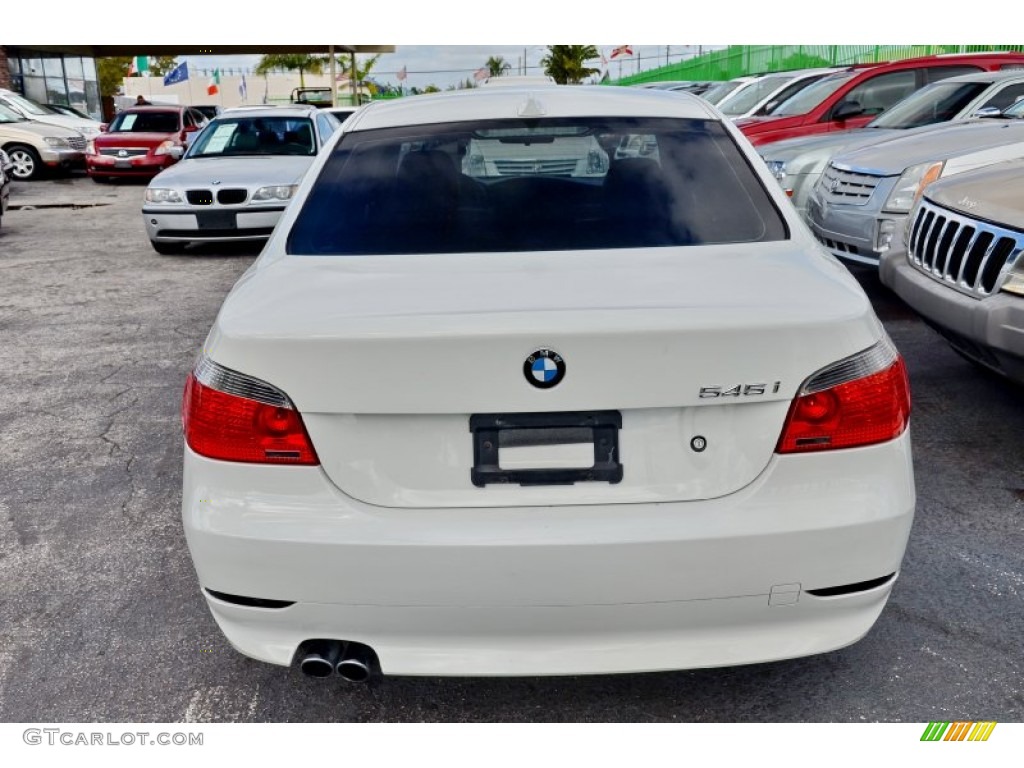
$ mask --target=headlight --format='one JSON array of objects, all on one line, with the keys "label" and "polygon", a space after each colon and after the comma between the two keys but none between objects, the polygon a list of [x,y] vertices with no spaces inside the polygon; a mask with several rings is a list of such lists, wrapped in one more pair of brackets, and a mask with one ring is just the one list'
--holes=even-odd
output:
[{"label": "headlight", "polygon": [[86,144],[86,154],[93,155],[98,154],[93,140],[89,140]]},{"label": "headlight", "polygon": [[51,147],[60,148],[69,148],[69,143],[66,139],[57,137],[44,137],[44,142]]},{"label": "headlight", "polygon": [[153,154],[156,156],[160,156],[170,154],[171,149],[179,145],[174,140],[165,140],[155,149]]},{"label": "headlight", "polygon": [[898,212],[909,212],[925,187],[940,177],[944,166],[944,161],[940,162],[926,163],[913,166],[905,170],[883,206],[883,210]]},{"label": "headlight", "polygon": [[173,189],[159,188],[147,188],[145,195],[146,202],[153,203],[183,203],[182,198],[179,192]]},{"label": "headlight", "polygon": [[263,187],[257,190],[252,199],[254,201],[289,200],[296,190],[299,185],[281,185],[279,186],[271,186]]},{"label": "headlight", "polygon": [[83,126],[76,126],[75,130],[76,130],[84,135],[93,135],[99,133],[98,129],[92,126],[85,125]]},{"label": "headlight", "polygon": [[1001,287],[1002,291],[1024,296],[1024,258],[1018,256],[1016,262],[1010,271]]}]

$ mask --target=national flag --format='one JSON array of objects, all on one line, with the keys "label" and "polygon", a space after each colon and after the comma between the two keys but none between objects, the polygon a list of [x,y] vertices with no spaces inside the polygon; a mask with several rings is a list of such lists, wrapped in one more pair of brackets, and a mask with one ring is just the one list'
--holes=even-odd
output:
[{"label": "national flag", "polygon": [[207,94],[211,96],[219,94],[220,74],[219,69],[214,69],[212,76],[209,81],[207,87]]},{"label": "national flag", "polygon": [[189,77],[187,62],[182,62],[164,76],[163,82],[164,86],[167,86],[182,82],[187,81]]},{"label": "national flag", "polygon": [[488,67],[481,67],[480,69],[476,70],[474,74],[474,79],[479,82],[488,78],[490,73]]},{"label": "national flag", "polygon": [[238,88],[240,98],[244,101],[247,100],[247,86],[244,74],[243,74],[239,83]]},{"label": "national flag", "polygon": [[407,77],[407,69],[404,65],[401,70],[397,73],[397,81],[404,81]]},{"label": "national flag", "polygon": [[613,49],[611,53],[611,58],[613,59],[620,55],[625,55],[629,56],[633,55],[633,51],[630,46],[626,45],[627,46],[620,46]]},{"label": "national flag", "polygon": [[149,64],[147,56],[137,56],[132,58],[128,74],[128,76],[147,75],[149,74]]}]

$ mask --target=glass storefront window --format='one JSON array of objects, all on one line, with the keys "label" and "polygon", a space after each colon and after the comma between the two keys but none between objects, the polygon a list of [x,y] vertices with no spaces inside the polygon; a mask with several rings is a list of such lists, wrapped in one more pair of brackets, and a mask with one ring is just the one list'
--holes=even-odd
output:
[{"label": "glass storefront window", "polygon": [[16,57],[12,57],[8,59],[8,63],[9,71],[12,76],[21,74],[21,62],[20,58]]},{"label": "glass storefront window", "polygon": [[44,77],[49,78],[64,80],[64,69],[63,62],[61,57],[47,57],[42,60]]},{"label": "glass storefront window", "polygon": [[82,60],[80,56],[66,56],[64,59],[64,65],[66,76],[69,82],[74,79],[83,80],[85,76]]}]

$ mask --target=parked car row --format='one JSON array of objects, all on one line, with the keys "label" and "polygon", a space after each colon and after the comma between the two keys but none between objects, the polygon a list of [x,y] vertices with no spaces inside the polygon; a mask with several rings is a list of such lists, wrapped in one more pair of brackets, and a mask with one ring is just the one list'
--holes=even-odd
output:
[{"label": "parked car row", "polygon": [[[738,126],[758,147],[758,151],[822,247],[847,264],[880,268],[880,279],[945,337],[955,351],[979,365],[1024,384],[1024,207],[1020,202],[1024,183],[1024,57],[1013,54],[989,54],[980,56],[938,57],[825,76],[765,119],[736,121]],[[871,82],[891,95],[912,82],[929,84],[912,90],[864,126],[852,129],[864,112],[842,121],[850,130],[827,129],[821,133],[773,141],[795,129],[820,131],[823,122],[862,106]],[[790,117],[834,86],[838,86],[808,114]],[[974,67],[971,73],[952,73],[951,57],[959,68]]]}]

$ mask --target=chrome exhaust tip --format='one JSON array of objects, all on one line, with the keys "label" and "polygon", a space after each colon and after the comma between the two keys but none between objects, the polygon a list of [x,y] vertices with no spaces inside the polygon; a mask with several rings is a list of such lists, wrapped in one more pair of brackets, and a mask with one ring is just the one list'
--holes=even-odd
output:
[{"label": "chrome exhaust tip", "polygon": [[305,656],[301,659],[299,666],[302,673],[308,676],[322,678],[329,677],[334,672],[335,666],[340,655],[340,644],[333,642],[328,642],[309,649]]},{"label": "chrome exhaust tip", "polygon": [[358,683],[364,683],[370,680],[377,666],[374,652],[369,647],[350,642],[341,654],[341,658],[337,663],[335,668],[338,675],[347,682]]}]

